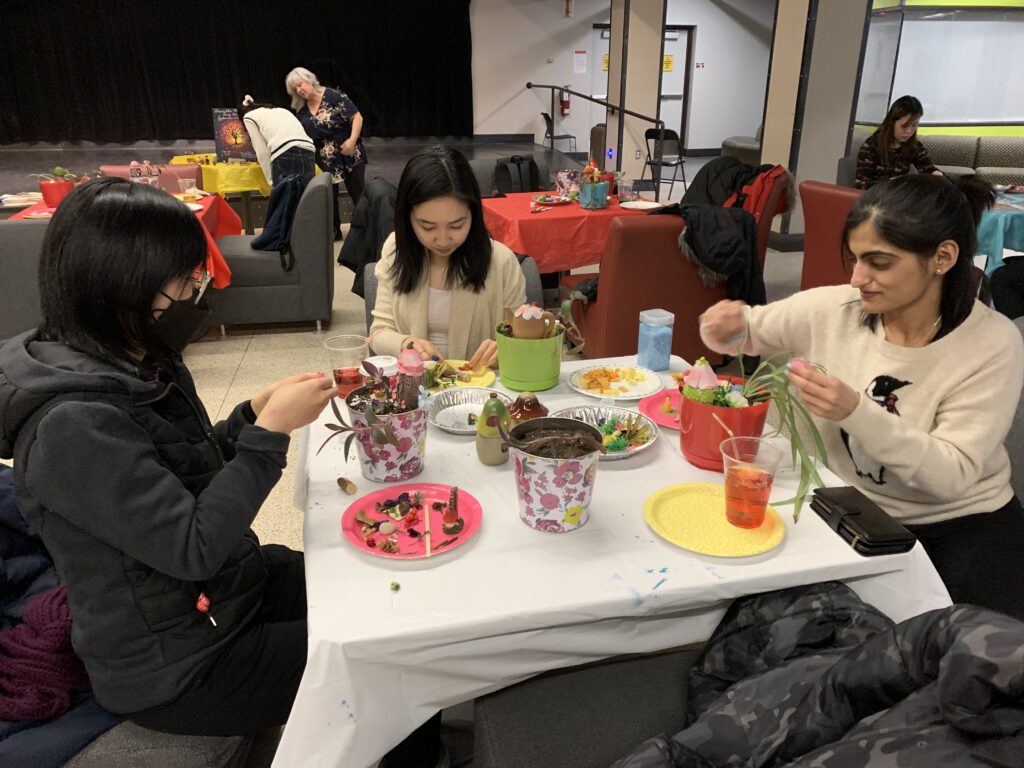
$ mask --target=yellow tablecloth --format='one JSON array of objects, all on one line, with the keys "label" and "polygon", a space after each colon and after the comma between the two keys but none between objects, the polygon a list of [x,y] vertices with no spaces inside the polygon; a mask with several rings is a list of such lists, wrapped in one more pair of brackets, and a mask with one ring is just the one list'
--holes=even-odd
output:
[{"label": "yellow tablecloth", "polygon": [[203,187],[205,191],[224,194],[258,191],[265,196],[269,196],[271,187],[258,163],[240,163],[216,162],[216,154],[182,155],[171,157],[170,164],[187,164],[194,163],[201,166],[203,177]]}]

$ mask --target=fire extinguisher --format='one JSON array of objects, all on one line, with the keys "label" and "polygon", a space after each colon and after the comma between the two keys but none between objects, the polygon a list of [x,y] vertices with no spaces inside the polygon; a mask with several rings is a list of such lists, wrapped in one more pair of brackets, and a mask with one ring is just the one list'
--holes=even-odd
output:
[{"label": "fire extinguisher", "polygon": [[562,117],[568,117],[570,114],[570,101],[568,92],[560,89],[559,93],[560,113]]}]

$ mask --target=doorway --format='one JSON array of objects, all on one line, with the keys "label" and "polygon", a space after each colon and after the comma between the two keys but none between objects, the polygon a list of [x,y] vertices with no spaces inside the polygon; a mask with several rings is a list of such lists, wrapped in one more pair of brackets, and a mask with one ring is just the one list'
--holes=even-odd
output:
[{"label": "doorway", "polygon": [[[676,130],[685,149],[687,141],[690,83],[693,43],[696,27],[692,25],[667,25],[664,31],[663,56],[658,117],[664,121],[666,129]],[[608,82],[608,59],[610,40],[610,24],[594,24],[590,49],[591,97],[607,100]],[[590,126],[606,121],[606,108],[590,102]]]}]

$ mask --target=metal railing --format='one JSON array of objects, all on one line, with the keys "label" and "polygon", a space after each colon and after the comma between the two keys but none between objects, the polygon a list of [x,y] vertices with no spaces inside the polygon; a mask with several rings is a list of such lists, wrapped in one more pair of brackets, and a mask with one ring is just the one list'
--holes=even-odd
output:
[{"label": "metal railing", "polygon": [[[659,132],[659,138],[655,145],[655,155],[650,161],[655,190],[654,191],[656,201],[660,200],[660,188],[665,126],[662,120],[630,110],[601,99],[561,86],[534,83],[529,81],[525,84],[527,89],[541,89],[545,88],[551,90],[551,104],[549,113],[552,117],[552,123],[550,133],[550,148],[554,150],[554,138],[555,134],[554,121],[556,98],[556,92],[569,94],[593,103],[604,106],[613,113],[620,112],[654,124]],[[623,122],[619,120],[619,130],[618,145],[621,150],[623,131]],[[616,171],[621,171],[621,158],[620,153],[616,151]]]}]

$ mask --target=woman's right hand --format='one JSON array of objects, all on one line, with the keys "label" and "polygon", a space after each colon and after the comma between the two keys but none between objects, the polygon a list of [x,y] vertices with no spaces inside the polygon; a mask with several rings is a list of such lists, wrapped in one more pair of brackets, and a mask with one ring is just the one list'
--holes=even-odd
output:
[{"label": "woman's right hand", "polygon": [[337,391],[333,378],[321,375],[299,380],[285,380],[273,390],[256,420],[255,425],[271,431],[289,434],[294,430],[310,423],[316,419]]},{"label": "woman's right hand", "polygon": [[718,353],[735,355],[740,352],[740,346],[746,339],[746,328],[745,309],[747,305],[741,301],[723,300],[708,309],[699,317],[701,339],[708,348]]},{"label": "woman's right hand", "polygon": [[414,351],[419,353],[422,360],[427,361],[431,360],[435,358],[441,359],[443,357],[430,341],[426,339],[411,337],[407,337],[401,344],[401,349],[406,349],[411,341]]}]

